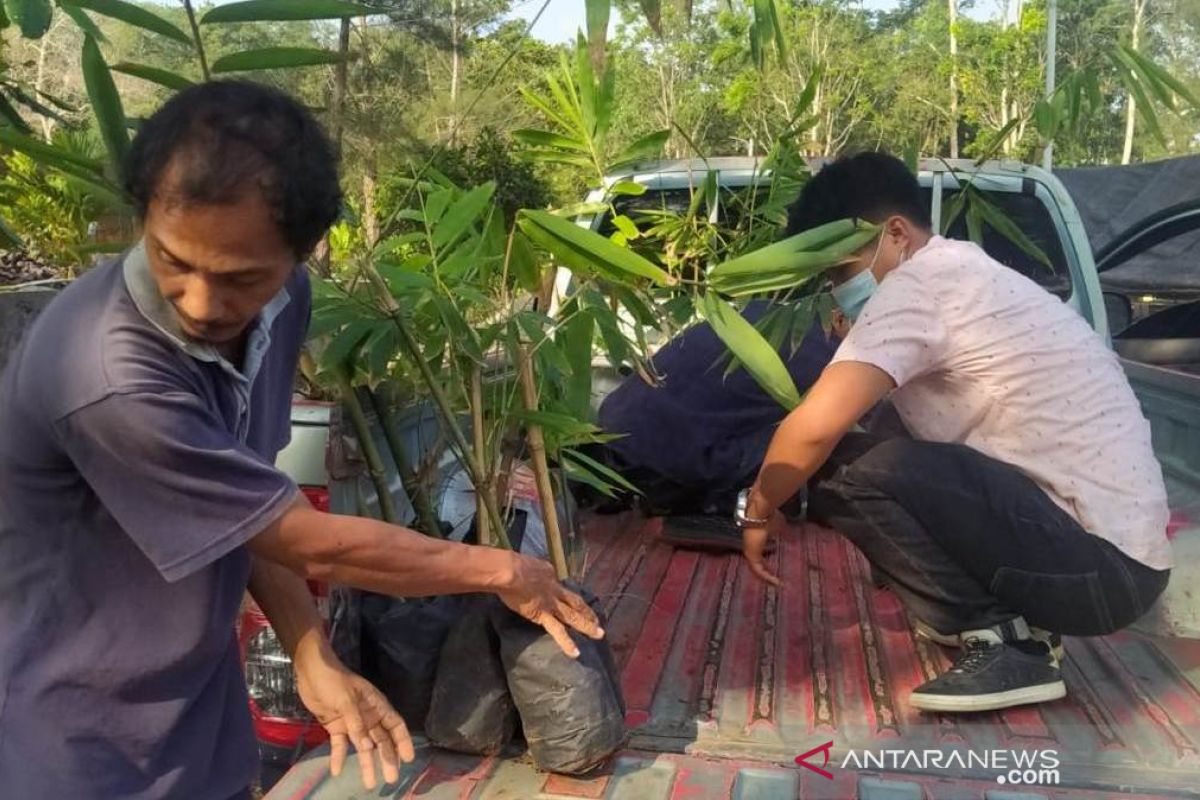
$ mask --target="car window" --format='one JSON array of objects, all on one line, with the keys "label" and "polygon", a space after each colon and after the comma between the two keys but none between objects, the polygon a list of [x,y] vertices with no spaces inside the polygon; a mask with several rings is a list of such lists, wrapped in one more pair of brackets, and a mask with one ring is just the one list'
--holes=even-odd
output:
[{"label": "car window", "polygon": [[[1014,192],[985,192],[987,200],[1006,214],[1049,258],[1052,269],[1024,251],[1021,247],[984,222],[982,247],[991,257],[1031,279],[1049,291],[1064,299],[1070,297],[1072,288],[1069,267],[1055,223],[1043,202],[1037,195]],[[960,214],[946,233],[947,238],[969,240],[965,214]],[[957,190],[946,190],[943,196],[943,208],[947,208],[958,194]],[[931,189],[922,188],[926,203],[931,200]]]},{"label": "car window", "polygon": [[[690,206],[692,194],[688,187],[674,189],[651,189],[639,196],[623,195],[612,199],[612,205],[617,214],[627,216],[636,221],[641,211],[663,211],[675,214],[685,214]],[[606,236],[610,235],[616,230],[612,222],[612,212],[606,212],[599,225],[598,232]]]},{"label": "car window", "polygon": [[[1035,195],[1015,192],[985,192],[987,199],[1001,210],[1035,243],[1045,252],[1053,268],[1049,268],[1006,237],[985,223],[983,227],[983,248],[992,257],[1036,282],[1044,288],[1063,299],[1070,297],[1072,289],[1069,267],[1055,223],[1042,200]],[[681,214],[686,213],[691,203],[692,191],[686,187],[671,189],[652,189],[639,196],[618,196],[612,203],[617,213],[636,219],[640,210],[655,210]],[[744,211],[742,203],[730,201],[735,192],[739,198],[747,196],[743,189],[722,192],[719,223],[724,227],[735,227]],[[951,239],[969,240],[965,216],[961,213],[945,234]],[[597,231],[606,236],[615,232],[610,213],[605,213],[598,226]],[[947,207],[957,194],[957,190],[947,189],[943,196],[943,208]],[[924,202],[931,202],[931,188],[924,187],[922,191]]]}]

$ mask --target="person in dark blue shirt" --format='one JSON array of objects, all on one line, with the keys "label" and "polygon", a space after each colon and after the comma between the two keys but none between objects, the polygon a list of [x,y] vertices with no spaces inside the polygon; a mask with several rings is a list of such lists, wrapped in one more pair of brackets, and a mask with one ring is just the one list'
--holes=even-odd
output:
[{"label": "person in dark blue shirt", "polygon": [[[629,377],[603,401],[598,415],[604,432],[623,436],[591,451],[642,491],[641,504],[649,513],[670,516],[710,515],[720,520],[714,543],[719,549],[727,538],[729,548],[740,550],[740,536],[730,522],[737,493],[757,473],[776,427],[786,416],[786,410],[770,397],[743,368],[727,375],[728,349],[707,323],[699,323],[665,344],[652,359],[655,372],[662,377],[660,386],[652,386],[636,374]],[[786,341],[780,353],[801,394],[815,382],[836,351],[838,340],[815,321],[795,350]],[[742,315],[757,324],[772,307],[765,300],[750,302]],[[702,537],[679,537],[676,542],[703,544],[714,531],[708,527]],[[625,496],[616,504],[602,504],[601,511],[625,506],[632,498]]]},{"label": "person in dark blue shirt", "polygon": [[603,634],[586,602],[560,585],[549,563],[502,550],[448,542],[374,520],[321,513],[272,462],[288,439],[292,385],[309,318],[311,295],[304,261],[338,214],[341,200],[333,148],[307,109],[277,90],[241,81],[203,83],[178,94],[143,124],[132,145],[125,182],[143,221],[142,241],[122,258],[90,271],[59,295],[32,325],[3,375],[0,408],[0,794],[7,798],[111,798],[221,800],[248,798],[259,762],[233,626],[247,589],[262,608],[293,661],[300,697],[330,734],[335,772],[353,745],[368,788],[375,783],[375,751],[389,783],[415,754],[404,723],[379,690],[344,667],[330,648],[305,577],[400,596],[493,592],[515,611],[545,627],[570,656],[578,653],[567,626],[598,639]]}]

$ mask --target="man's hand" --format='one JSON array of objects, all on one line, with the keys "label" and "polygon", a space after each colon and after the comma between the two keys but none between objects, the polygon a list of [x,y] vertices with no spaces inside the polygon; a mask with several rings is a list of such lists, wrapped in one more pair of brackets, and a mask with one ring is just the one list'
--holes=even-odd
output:
[{"label": "man's hand", "polygon": [[331,773],[336,776],[341,772],[351,744],[357,750],[364,788],[373,789],[377,783],[373,752],[379,750],[384,783],[394,783],[400,779],[399,762],[409,763],[415,759],[414,747],[404,721],[378,689],[363,678],[347,670],[323,641],[317,642],[304,642],[297,651],[295,663],[299,695],[304,704],[331,736]]},{"label": "man's hand", "polygon": [[756,577],[775,587],[780,587],[780,580],[766,568],[764,561],[764,553],[767,541],[770,534],[767,526],[743,528],[743,554],[750,570]]},{"label": "man's hand", "polygon": [[542,626],[568,656],[576,658],[580,652],[567,632],[566,625],[593,639],[601,639],[604,634],[593,611],[581,597],[562,586],[550,564],[539,559],[513,554],[513,570],[511,579],[504,588],[498,589],[496,593],[509,608],[529,620]]}]

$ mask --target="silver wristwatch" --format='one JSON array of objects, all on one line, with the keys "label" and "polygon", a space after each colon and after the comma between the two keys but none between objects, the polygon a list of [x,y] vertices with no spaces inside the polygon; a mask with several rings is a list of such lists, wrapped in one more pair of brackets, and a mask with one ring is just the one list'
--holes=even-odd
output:
[{"label": "silver wristwatch", "polygon": [[734,517],[736,523],[739,528],[754,527],[764,527],[771,521],[769,519],[758,519],[749,517],[747,514],[751,489],[747,488],[738,493]]}]

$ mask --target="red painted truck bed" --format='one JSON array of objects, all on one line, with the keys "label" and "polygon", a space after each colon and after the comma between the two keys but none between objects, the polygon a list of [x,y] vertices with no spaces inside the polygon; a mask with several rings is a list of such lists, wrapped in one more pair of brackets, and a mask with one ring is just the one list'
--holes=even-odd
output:
[{"label": "red painted truck bed", "polygon": [[[320,752],[296,766],[267,797],[271,799],[371,797],[458,798],[810,798],[1031,800],[1035,798],[1200,797],[1200,640],[1154,638],[1129,631],[1103,638],[1065,640],[1068,698],[1044,706],[970,715],[922,715],[906,703],[910,690],[949,665],[946,650],[914,638],[904,611],[893,593],[873,587],[865,560],[836,533],[811,526],[789,529],[772,558],[785,587],[778,592],[753,580],[738,557],[675,550],[660,541],[661,522],[628,515],[585,519],[586,584],[603,598],[609,619],[607,632],[621,668],[632,738],[628,749],[603,774],[584,781],[539,774],[522,755],[482,760],[424,748],[399,785],[364,793],[353,770],[331,780]],[[796,764],[795,757],[829,742],[828,777]],[[1057,774],[1014,769],[1015,752],[1036,760],[1038,771],[1058,760]],[[818,752],[807,762],[821,768],[825,759]]]}]

